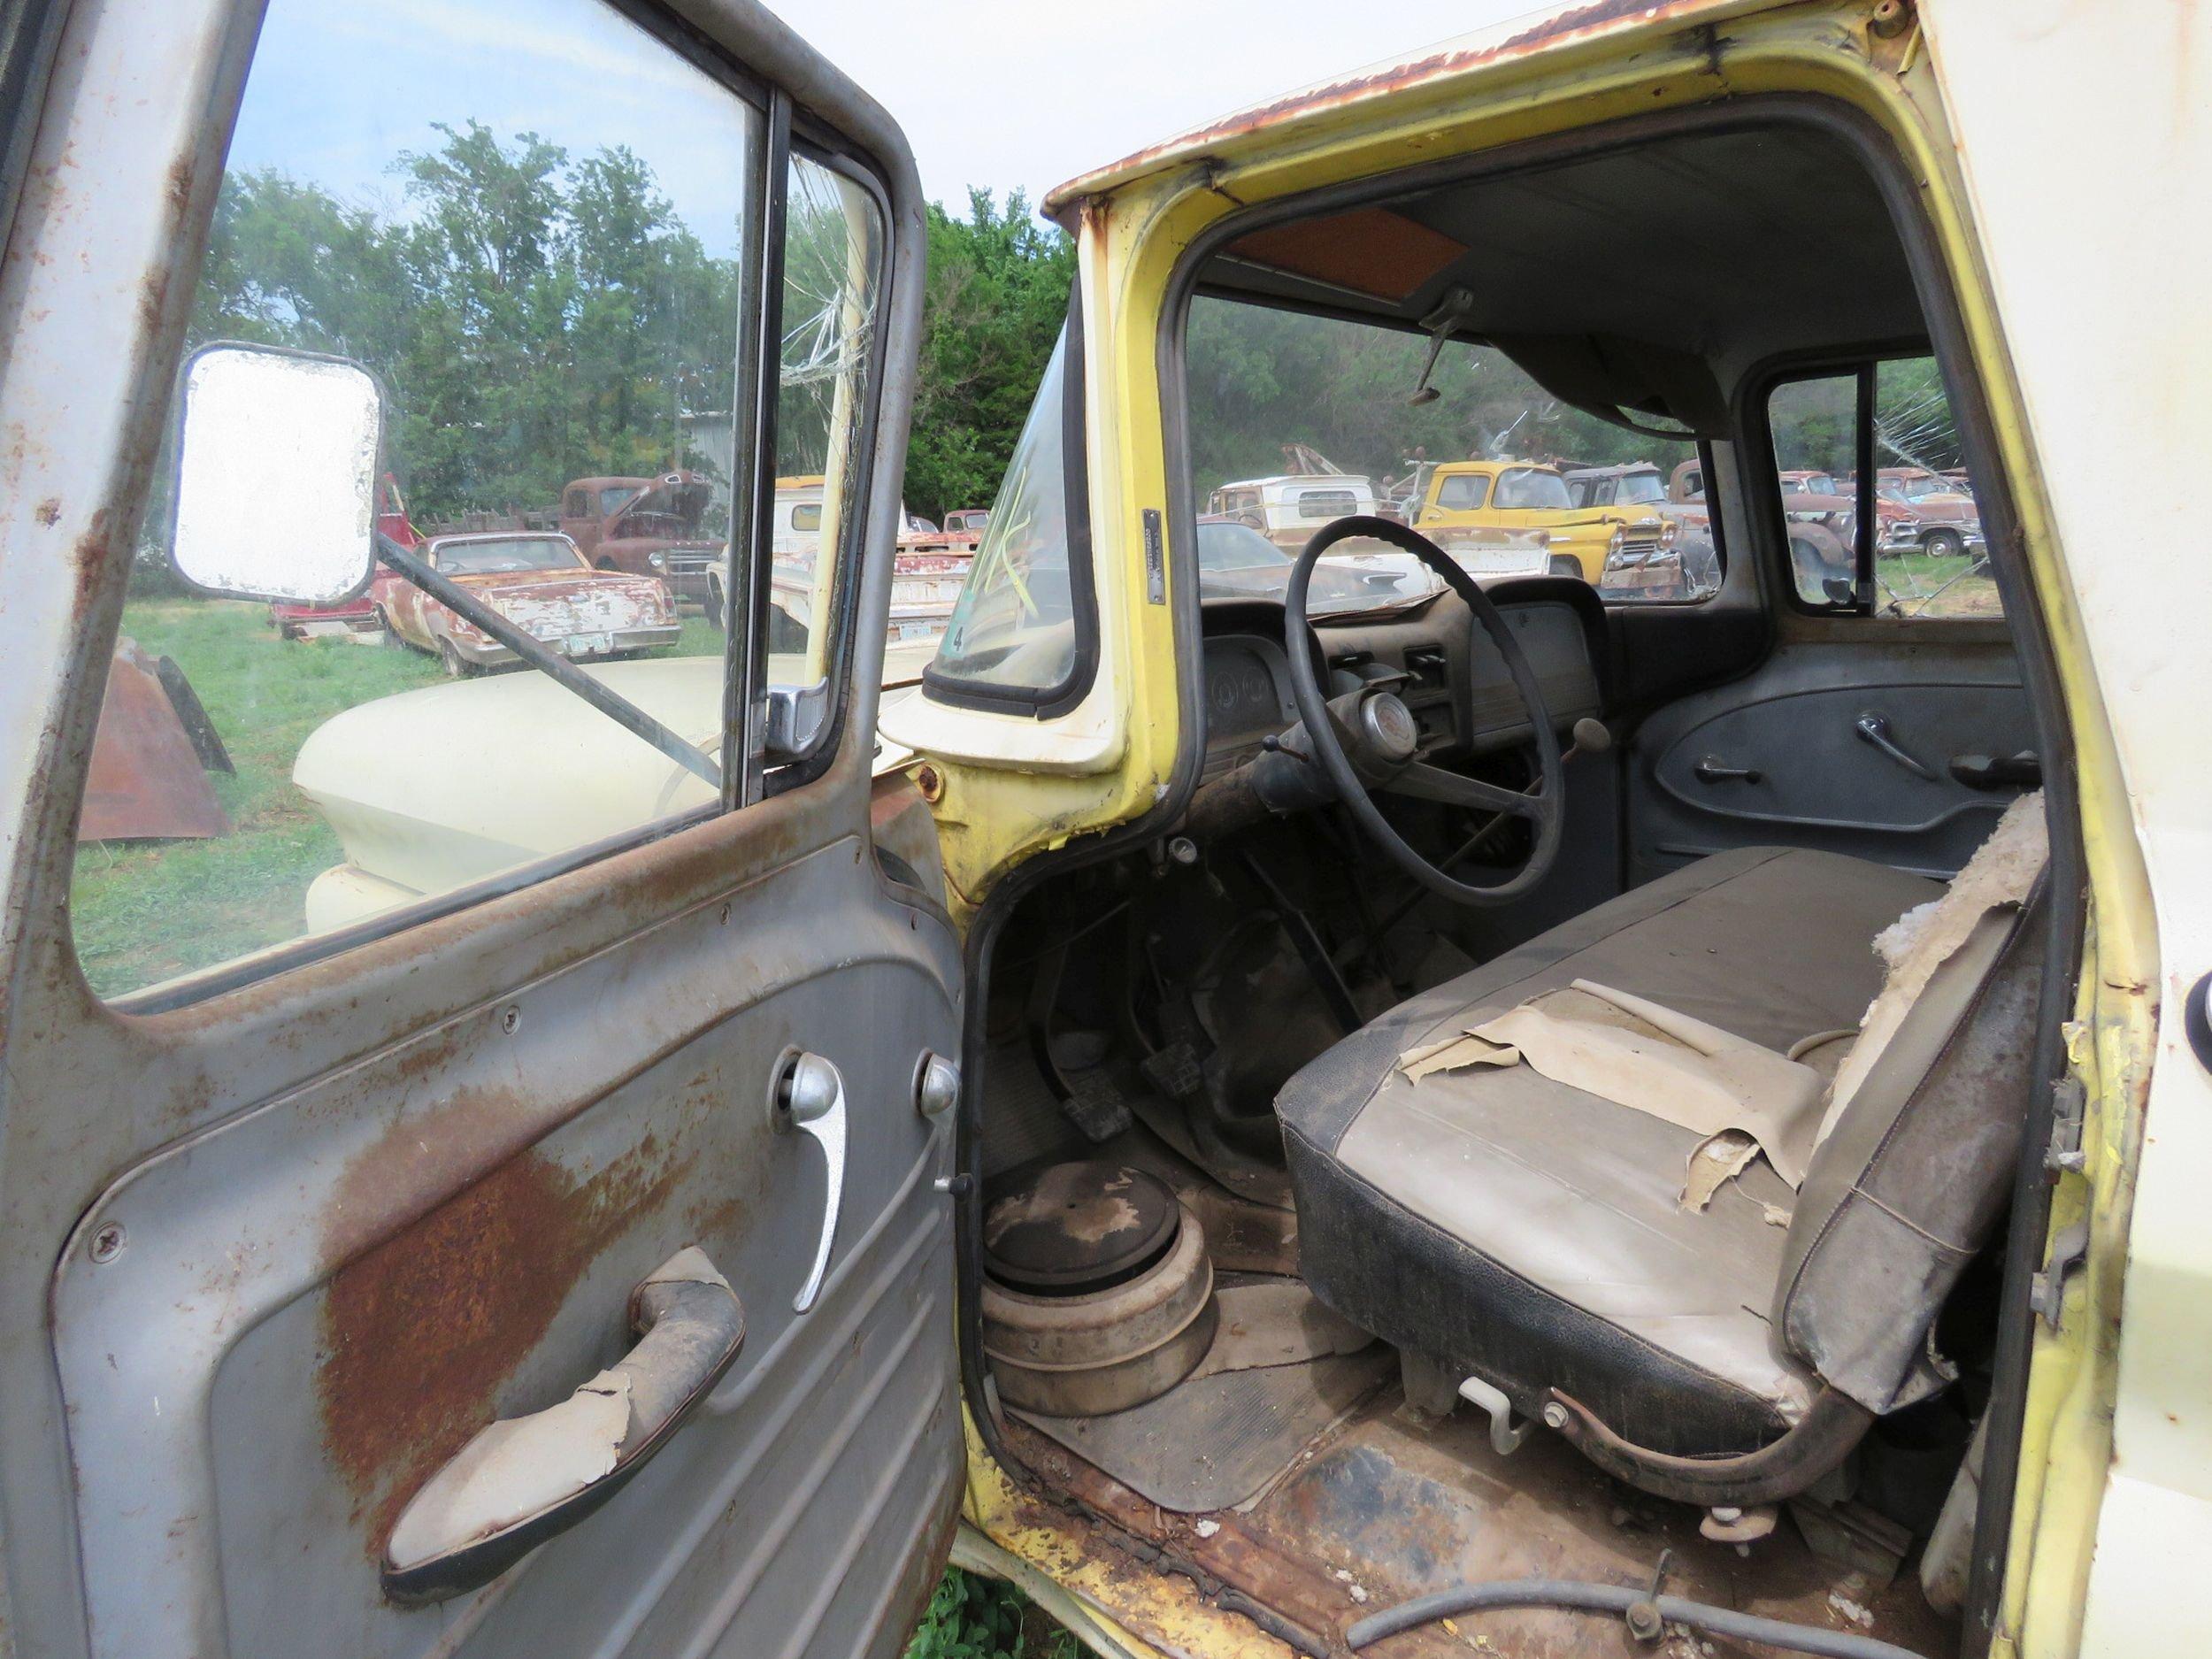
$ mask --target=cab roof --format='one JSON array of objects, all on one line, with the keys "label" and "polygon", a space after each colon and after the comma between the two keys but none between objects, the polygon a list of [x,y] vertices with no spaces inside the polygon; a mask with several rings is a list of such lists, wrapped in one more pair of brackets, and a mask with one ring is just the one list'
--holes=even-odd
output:
[{"label": "cab roof", "polygon": [[1659,4],[1627,0],[1595,0],[1575,7],[1535,7],[1520,17],[1367,65],[1233,112],[1073,178],[1048,192],[1041,210],[1072,232],[1075,204],[1225,143],[1296,125],[1321,114],[1360,104],[1460,74],[1478,66],[1526,58],[1581,42],[1714,11],[1743,9],[1742,0],[1662,0]]}]

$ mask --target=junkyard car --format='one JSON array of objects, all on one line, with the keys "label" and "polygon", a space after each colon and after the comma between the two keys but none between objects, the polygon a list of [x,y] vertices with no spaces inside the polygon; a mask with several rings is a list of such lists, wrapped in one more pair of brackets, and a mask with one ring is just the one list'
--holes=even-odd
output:
[{"label": "junkyard car", "polygon": [[[594,569],[567,535],[551,532],[495,533],[433,537],[421,550],[425,562],[533,637],[577,661],[631,655],[674,643],[681,629],[667,586],[658,578]],[[389,642],[435,656],[450,677],[516,661],[513,650],[403,577],[387,570],[373,582],[370,594]]]},{"label": "junkyard car", "polygon": [[1228,481],[1213,489],[1207,503],[1206,512],[1243,524],[1290,552],[1300,549],[1317,526],[1343,517],[1377,512],[1377,495],[1370,478],[1333,473],[1283,474]]},{"label": "junkyard car", "polygon": [[1441,463],[1432,470],[1413,524],[1432,536],[1464,528],[1544,532],[1552,571],[1578,575],[1589,583],[1631,587],[1663,587],[1675,584],[1678,567],[1671,554],[1678,533],[1675,522],[1646,502],[1601,507],[1576,504],[1560,468],[1519,459]]},{"label": "junkyard car", "polygon": [[1987,543],[1973,494],[1954,480],[1922,467],[1885,467],[1877,473],[1877,497],[1893,511],[1884,519],[1884,543],[1893,550],[1916,550],[1942,558],[1985,552]]},{"label": "junkyard car", "polygon": [[706,595],[706,569],[723,544],[702,528],[714,496],[710,482],[693,473],[678,470],[655,478],[603,477],[576,480],[563,489],[558,526],[595,568],[664,580],[680,601],[703,602]]},{"label": "junkyard car", "polygon": [[1674,546],[1684,597],[1696,597],[1718,590],[1721,571],[1709,511],[1702,503],[1670,497],[1655,463],[1641,462],[1606,466],[1568,469],[1563,473],[1572,504],[1578,507],[1646,506],[1675,526]]},{"label": "junkyard car", "polygon": [[[136,1659],[899,1655],[946,1562],[1012,1580],[1112,1659],[1809,1650],[1850,1659],[2114,1659],[2196,1653],[2212,1528],[2212,902],[2198,573],[2207,228],[2212,52],[2201,7],[2129,16],[2006,0],[1701,0],[1578,8],[1290,95],[1082,175],[1046,202],[1076,243],[1069,308],[961,598],[917,688],[883,693],[930,220],[912,157],[884,111],[757,6],[465,0],[396,13],[289,0],[77,0],[0,35],[9,165],[0,293],[0,1624],[16,1652]],[[426,518],[500,517],[590,456],[684,455],[729,435],[730,582],[756,617],[772,589],[773,480],[824,478],[812,611],[787,652],[698,627],[657,660],[580,666],[375,523],[383,455]],[[1479,583],[1417,525],[1319,518],[1280,572],[1207,591],[1207,495],[1294,444],[1375,479],[1432,452],[1618,453],[1697,466],[1720,585],[1695,598],[1540,572]],[[207,775],[226,833],[78,841],[117,640],[184,673],[236,772]],[[1796,568],[1783,470],[1866,479],[1898,453],[1973,478],[1983,554],[1890,553],[1857,513],[1848,581]],[[381,566],[515,652],[516,672],[446,685],[416,656],[281,644],[265,607],[343,603]],[[1371,540],[1432,572],[1432,590],[1335,612],[1325,563]],[[2116,552],[2110,480],[2135,490]]]}]

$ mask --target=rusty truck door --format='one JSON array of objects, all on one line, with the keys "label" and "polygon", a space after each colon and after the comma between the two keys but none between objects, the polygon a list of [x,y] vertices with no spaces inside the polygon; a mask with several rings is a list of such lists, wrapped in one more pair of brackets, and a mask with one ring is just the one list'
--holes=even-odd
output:
[{"label": "rusty truck door", "polygon": [[[910,157],[887,116],[771,17],[747,4],[497,0],[387,8],[276,0],[81,0],[27,7],[0,32],[6,248],[0,319],[0,1626],[10,1651],[58,1655],[891,1655],[901,1649],[949,1548],[960,1486],[947,1177],[961,995],[956,941],[913,849],[891,861],[871,844],[871,760],[919,296],[922,219]],[[385,389],[384,449],[425,531],[542,510],[569,478],[685,461],[714,477],[754,621],[682,614],[682,639],[634,659],[579,611],[497,672],[448,683],[419,654],[281,638],[261,606],[180,588],[163,559],[173,385],[188,349],[226,335],[365,364]],[[76,841],[87,760],[119,632],[172,664],[223,741],[203,755],[225,828],[198,840]],[[780,471],[829,474],[834,610],[794,654],[757,653],[771,481]]]}]

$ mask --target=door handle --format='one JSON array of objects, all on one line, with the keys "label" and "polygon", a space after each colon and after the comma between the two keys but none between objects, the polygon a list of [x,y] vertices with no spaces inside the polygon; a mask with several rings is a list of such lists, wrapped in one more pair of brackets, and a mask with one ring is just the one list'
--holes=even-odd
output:
[{"label": "door handle", "polygon": [[780,1072],[775,1098],[779,1126],[795,1127],[816,1139],[822,1149],[826,1168],[826,1198],[822,1226],[812,1266],[794,1301],[794,1311],[803,1314],[813,1306],[826,1275],[839,1220],[846,1160],[847,1129],[845,1096],[841,1074],[831,1061],[812,1053],[800,1053],[789,1059]]},{"label": "door handle", "polygon": [[1886,717],[1874,710],[1859,714],[1854,724],[1855,733],[1889,758],[1916,776],[1930,781],[1939,781],[1938,773],[1901,748],[1893,737]]},{"label": "door handle", "polygon": [[1970,788],[1985,791],[2041,787],[2042,772],[2039,756],[2030,749],[2005,758],[1976,754],[1952,757],[1947,770],[1954,780]]},{"label": "door handle", "polygon": [[1755,785],[1763,780],[1763,773],[1756,768],[1740,768],[1727,766],[1718,757],[1708,755],[1697,761],[1692,769],[1693,774],[1700,782],[1709,785],[1727,781],[1739,781]]},{"label": "door handle", "polygon": [[630,1297],[629,1319],[639,1340],[626,1356],[545,1410],[488,1425],[414,1494],[395,1524],[384,1553],[380,1578],[386,1597],[405,1607],[436,1602],[490,1582],[544,1540],[597,1511],[665,1444],[728,1369],[745,1337],[745,1315],[735,1293],[699,1248],[682,1249],[639,1283]]}]

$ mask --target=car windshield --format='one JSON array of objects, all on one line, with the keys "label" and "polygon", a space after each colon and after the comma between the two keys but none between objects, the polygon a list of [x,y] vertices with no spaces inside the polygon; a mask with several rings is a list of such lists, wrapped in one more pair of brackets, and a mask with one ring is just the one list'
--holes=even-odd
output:
[{"label": "car windshield", "polygon": [[1566,510],[1572,505],[1565,483],[1557,472],[1543,469],[1523,467],[1508,470],[1499,477],[1494,503],[1501,510]]},{"label": "car windshield", "polygon": [[1925,499],[1932,496],[1955,493],[1957,488],[1951,480],[1937,476],[1924,475],[1909,478],[1904,484],[1904,492],[1907,499],[1916,501]]},{"label": "car windshield", "polygon": [[1816,472],[1807,474],[1799,480],[1796,487],[1801,492],[1812,494],[1832,495],[1839,493],[1839,488],[1834,479],[1828,474]]},{"label": "car windshield", "polygon": [[1279,570],[1286,581],[1291,557],[1256,531],[1239,523],[1201,523],[1197,527],[1198,553],[1202,573],[1258,570]]},{"label": "car windshield", "polygon": [[637,486],[603,487],[599,492],[599,512],[602,517],[610,516],[641,493]]},{"label": "car windshield", "polygon": [[[1355,537],[1335,544],[1318,564],[1309,585],[1307,611],[1313,616],[1340,615],[1424,602],[1441,588],[1441,580],[1417,557],[1372,538]],[[1201,598],[1277,598],[1286,590],[1294,556],[1247,525],[1231,522],[1202,522],[1196,526]]]},{"label": "car windshield", "polygon": [[1622,477],[1617,500],[1624,503],[1657,503],[1664,500],[1664,490],[1656,472],[1632,472]]},{"label": "car windshield", "polygon": [[447,575],[472,575],[588,568],[574,545],[563,536],[501,538],[480,541],[451,541],[433,547],[433,564]]}]

